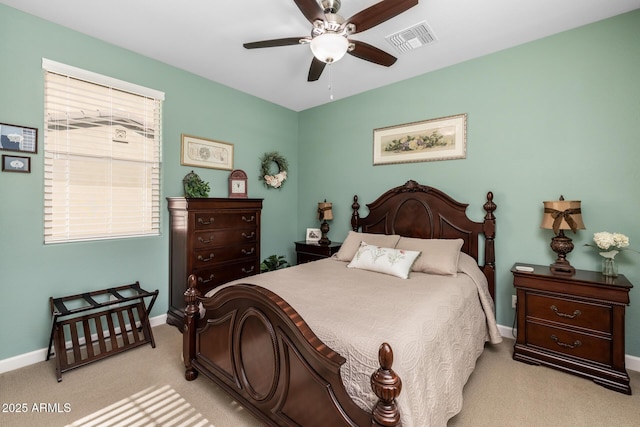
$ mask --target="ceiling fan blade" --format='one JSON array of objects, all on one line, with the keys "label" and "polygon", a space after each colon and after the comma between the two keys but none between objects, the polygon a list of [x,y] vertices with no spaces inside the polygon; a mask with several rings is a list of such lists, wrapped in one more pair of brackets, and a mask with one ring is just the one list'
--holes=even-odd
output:
[{"label": "ceiling fan blade", "polygon": [[349,19],[344,22],[346,22],[354,24],[356,28],[356,33],[363,32],[392,18],[404,12],[414,6],[418,4],[418,0],[384,0],[356,14]]},{"label": "ceiling fan blade", "polygon": [[324,11],[319,5],[316,0],[294,0],[294,1],[304,16],[312,23],[316,20],[324,20],[325,18]]},{"label": "ceiling fan blade", "polygon": [[300,40],[309,38],[308,37],[301,37],[297,37],[285,38],[253,42],[242,44],[247,49],[263,48],[284,46],[295,45],[300,44]]},{"label": "ceiling fan blade", "polygon": [[309,82],[313,81],[317,81],[320,77],[326,65],[327,64],[323,62],[314,57],[313,59],[309,70],[308,79]]},{"label": "ceiling fan blade", "polygon": [[351,55],[370,62],[389,67],[397,61],[397,58],[382,50],[376,47],[361,41],[349,40],[349,42],[354,44],[354,50],[346,52]]}]

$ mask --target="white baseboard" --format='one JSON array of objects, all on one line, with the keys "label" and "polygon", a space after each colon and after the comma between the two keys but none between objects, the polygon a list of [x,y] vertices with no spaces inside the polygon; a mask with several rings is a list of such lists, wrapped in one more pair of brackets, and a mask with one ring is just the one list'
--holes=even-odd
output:
[{"label": "white baseboard", "polygon": [[[21,368],[29,365],[44,361],[46,360],[48,348],[45,348],[1,360],[0,361],[0,374],[6,372]],[[148,319],[152,328],[153,327],[166,323],[166,314],[165,314]]]},{"label": "white baseboard", "polygon": [[[44,348],[43,349],[37,350],[27,353],[9,358],[0,360],[0,374],[17,369],[46,360],[48,349]],[[625,359],[626,369],[640,372],[640,357],[630,355],[626,355]],[[515,328],[512,333],[512,329],[510,326],[498,325],[499,331],[502,337],[514,340]],[[149,319],[152,327],[158,326],[166,323],[166,313]]]},{"label": "white baseboard", "polygon": [[[625,357],[625,365],[627,370],[631,370],[635,371],[640,372],[640,357],[629,355],[627,354]],[[517,333],[517,329],[513,329],[509,326],[499,325],[498,326],[499,331],[502,337],[515,340],[514,334],[515,336]]]}]

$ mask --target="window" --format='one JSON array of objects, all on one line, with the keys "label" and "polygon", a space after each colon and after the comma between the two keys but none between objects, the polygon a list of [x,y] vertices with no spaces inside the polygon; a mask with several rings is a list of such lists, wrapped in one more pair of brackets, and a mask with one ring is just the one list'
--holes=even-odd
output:
[{"label": "window", "polygon": [[44,243],[53,243],[139,236],[159,235],[160,225],[161,109],[164,93],[43,59],[45,73],[44,192]]}]

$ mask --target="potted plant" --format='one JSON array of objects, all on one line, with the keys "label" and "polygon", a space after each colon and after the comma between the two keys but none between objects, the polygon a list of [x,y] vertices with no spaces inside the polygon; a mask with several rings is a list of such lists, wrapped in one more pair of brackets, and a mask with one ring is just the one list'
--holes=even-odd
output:
[{"label": "potted plant", "polygon": [[210,189],[209,183],[204,181],[195,173],[192,171],[185,176],[183,180],[185,195],[189,198],[207,198],[209,193]]},{"label": "potted plant", "polygon": [[275,254],[266,258],[260,265],[260,272],[262,273],[276,270],[288,267],[290,266],[284,256],[275,255]]}]

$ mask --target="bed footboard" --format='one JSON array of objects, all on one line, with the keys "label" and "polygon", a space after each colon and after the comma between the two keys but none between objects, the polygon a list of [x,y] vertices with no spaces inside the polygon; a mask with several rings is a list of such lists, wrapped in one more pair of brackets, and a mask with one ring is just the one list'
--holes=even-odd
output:
[{"label": "bed footboard", "polygon": [[[340,368],[345,359],[321,342],[295,310],[275,293],[256,285],[242,284],[230,286],[218,292],[210,298],[201,298],[197,289],[195,276],[191,275],[188,280],[183,341],[186,380],[195,380],[199,372],[210,378],[248,410],[269,425],[316,426],[400,426],[400,415],[395,401],[401,390],[401,380],[392,369],[393,355],[391,347],[385,343],[380,346],[379,354],[380,368],[371,375],[371,386],[379,400],[371,412],[364,411],[354,403],[347,393],[341,379]],[[198,306],[200,302],[206,311],[202,319]]]}]

